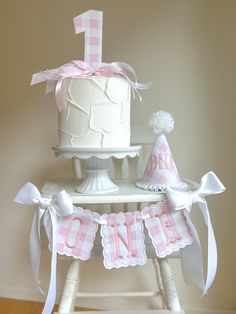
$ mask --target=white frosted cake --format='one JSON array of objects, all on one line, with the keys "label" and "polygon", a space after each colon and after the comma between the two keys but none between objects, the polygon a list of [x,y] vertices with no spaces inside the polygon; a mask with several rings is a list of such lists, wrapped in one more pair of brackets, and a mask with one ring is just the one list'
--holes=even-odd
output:
[{"label": "white frosted cake", "polygon": [[64,147],[70,147],[81,148],[85,147],[96,148],[101,148],[130,147],[130,97],[131,93],[129,84],[125,79],[114,77],[90,76],[81,78],[71,78],[64,81],[62,92],[67,104],[66,108],[61,112],[59,112],[58,130],[59,134],[59,146]]}]

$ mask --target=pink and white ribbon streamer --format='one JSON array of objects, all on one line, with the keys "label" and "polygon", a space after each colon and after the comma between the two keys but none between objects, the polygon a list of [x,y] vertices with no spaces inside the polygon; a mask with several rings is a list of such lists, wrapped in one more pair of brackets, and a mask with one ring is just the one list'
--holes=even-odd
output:
[{"label": "pink and white ribbon streamer", "polygon": [[[202,177],[199,187],[195,191],[185,192],[168,187],[166,190],[168,200],[175,210],[179,210],[184,209],[185,215],[189,225],[191,225],[191,228],[194,241],[192,245],[181,249],[181,262],[185,281],[190,284],[195,284],[203,290],[203,294],[207,293],[213,282],[216,274],[217,266],[217,249],[215,237],[205,196],[221,193],[226,189],[216,175],[211,171]],[[206,224],[208,228],[208,256],[207,277],[205,283],[204,277],[203,262],[201,246],[197,233],[190,219],[190,212],[193,204],[197,204],[201,210]]]},{"label": "pink and white ribbon streamer", "polygon": [[26,183],[20,190],[15,197],[14,201],[20,204],[37,205],[38,207],[34,214],[30,236],[29,247],[30,259],[34,277],[41,292],[42,292],[39,283],[39,273],[41,249],[40,230],[40,221],[43,216],[48,216],[47,221],[51,223],[45,226],[48,236],[51,236],[50,242],[52,245],[51,272],[49,287],[47,297],[42,314],[48,314],[52,312],[55,303],[56,295],[56,278],[57,256],[56,246],[57,228],[57,217],[65,217],[73,213],[73,205],[70,196],[64,191],[54,194],[51,200],[46,199],[41,197],[41,195],[37,188],[31,183]]},{"label": "pink and white ribbon streamer", "polygon": [[[36,73],[32,76],[31,85],[47,81],[46,91],[47,93],[55,90],[55,94],[57,106],[60,112],[65,109],[67,105],[65,100],[62,94],[62,86],[64,79],[69,78],[87,77],[94,75],[98,76],[115,77],[119,77],[125,79],[135,91],[139,90],[148,89],[152,83],[138,83],[136,74],[133,68],[129,64],[122,62],[113,62],[109,64],[103,64],[95,68],[94,68],[89,64],[81,60],[74,60],[55,69],[43,71]],[[130,76],[134,78],[132,80]]]}]

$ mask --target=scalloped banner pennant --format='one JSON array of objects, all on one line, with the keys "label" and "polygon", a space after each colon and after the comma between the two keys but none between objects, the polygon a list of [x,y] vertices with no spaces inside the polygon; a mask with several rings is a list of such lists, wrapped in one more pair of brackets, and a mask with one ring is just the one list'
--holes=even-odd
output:
[{"label": "scalloped banner pennant", "polygon": [[183,210],[174,211],[169,207],[168,202],[160,202],[147,207],[142,210],[143,215],[148,216],[145,220],[145,224],[148,231],[157,256],[164,257],[192,243],[193,239],[190,228],[187,223]]},{"label": "scalloped banner pennant", "polygon": [[75,212],[71,215],[61,219],[60,217],[58,220],[57,239],[57,243],[56,245],[58,253],[64,255],[71,256],[82,260],[86,260],[90,258],[90,254],[93,247],[96,234],[98,229],[98,225],[94,220],[99,219],[99,215],[97,213],[93,213],[88,210],[83,210],[85,209],[75,207]]},{"label": "scalloped banner pennant", "polygon": [[106,269],[125,267],[130,266],[141,265],[145,264],[147,260],[145,247],[144,240],[143,225],[141,221],[136,218],[140,218],[140,212],[129,212],[127,213],[120,213],[105,214],[101,216],[102,219],[107,221],[107,224],[101,226],[101,231],[102,241],[104,260],[104,265]]}]

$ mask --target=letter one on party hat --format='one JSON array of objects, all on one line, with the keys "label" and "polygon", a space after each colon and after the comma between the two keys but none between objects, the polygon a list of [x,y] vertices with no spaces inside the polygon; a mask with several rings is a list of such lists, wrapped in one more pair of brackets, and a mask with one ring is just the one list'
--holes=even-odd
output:
[{"label": "letter one on party hat", "polygon": [[174,127],[174,120],[170,114],[166,112],[162,111],[157,112],[152,114],[149,120],[149,126],[152,128],[153,132],[157,137],[152,149],[147,165],[144,172],[143,179],[137,182],[136,185],[140,188],[145,190],[154,191],[165,191],[166,187],[185,188],[187,185],[180,179],[177,168],[168,143],[165,134],[171,132]]}]

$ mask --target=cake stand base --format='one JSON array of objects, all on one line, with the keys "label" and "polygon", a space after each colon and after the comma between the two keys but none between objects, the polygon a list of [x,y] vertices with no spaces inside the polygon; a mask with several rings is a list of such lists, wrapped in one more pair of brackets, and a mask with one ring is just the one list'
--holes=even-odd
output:
[{"label": "cake stand base", "polygon": [[85,160],[85,177],[82,182],[75,189],[75,191],[82,194],[99,195],[117,192],[119,188],[115,183],[110,179],[108,169],[108,159],[112,157],[114,158],[121,159],[128,157],[134,158],[134,157],[138,156],[141,148],[141,146],[133,146],[125,148],[114,148],[106,149],[100,148],[94,149],[90,148],[77,148],[63,147],[57,146],[53,147],[56,157],[60,156],[66,158],[76,158],[80,159]]}]

